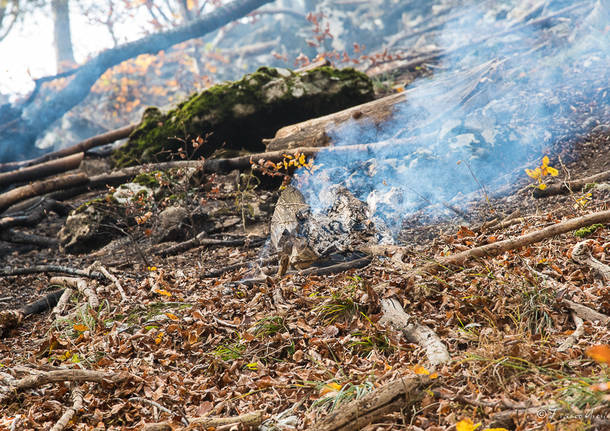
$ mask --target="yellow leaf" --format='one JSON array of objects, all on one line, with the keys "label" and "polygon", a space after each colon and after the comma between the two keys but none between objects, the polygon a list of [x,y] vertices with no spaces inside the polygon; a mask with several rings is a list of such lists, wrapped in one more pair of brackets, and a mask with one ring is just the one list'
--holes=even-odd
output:
[{"label": "yellow leaf", "polygon": [[541,190],[545,190],[547,187],[547,185],[543,183],[542,183],[538,185],[538,188]]},{"label": "yellow leaf", "polygon": [[473,431],[477,429],[481,424],[481,423],[474,424],[471,419],[467,418],[462,420],[456,424],[456,430],[459,431]]},{"label": "yellow leaf", "polygon": [[163,332],[159,332],[156,338],[155,337],[155,342],[156,344],[160,344],[163,338],[164,334]]},{"label": "yellow leaf", "polygon": [[546,168],[548,172],[551,176],[557,176],[558,174],[558,170],[552,167],[548,166]]},{"label": "yellow leaf", "polygon": [[158,269],[154,266],[150,266],[146,268],[150,271],[155,271]]},{"label": "yellow leaf", "polygon": [[439,377],[438,372],[437,374],[436,372],[429,375],[430,379],[437,379]]},{"label": "yellow leaf", "polygon": [[541,172],[540,168],[536,168],[535,170],[525,169],[526,174],[532,178],[534,179],[538,179],[541,175]]},{"label": "yellow leaf", "polygon": [[430,373],[427,369],[420,365],[415,365],[412,369],[415,374],[422,375],[430,375]]},{"label": "yellow leaf", "polygon": [[548,166],[550,161],[548,157],[549,156],[544,156],[542,160],[542,165],[543,167],[547,167]]},{"label": "yellow leaf", "polygon": [[598,362],[603,363],[610,364],[610,345],[596,345],[591,347],[586,350],[586,354],[593,359]]},{"label": "yellow leaf", "polygon": [[154,292],[158,294],[163,295],[169,297],[173,296],[172,295],[171,293],[163,289],[156,289]]},{"label": "yellow leaf", "polygon": [[331,382],[323,386],[320,391],[320,395],[322,396],[332,392],[337,392],[341,390],[342,387],[343,386],[335,382]]},{"label": "yellow leaf", "polygon": [[73,327],[73,329],[80,332],[84,332],[84,331],[88,330],[88,327],[82,324],[74,324]]},{"label": "yellow leaf", "polygon": [[165,313],[164,313],[167,317],[174,321],[178,321],[179,319],[176,315],[172,313],[167,312]]}]

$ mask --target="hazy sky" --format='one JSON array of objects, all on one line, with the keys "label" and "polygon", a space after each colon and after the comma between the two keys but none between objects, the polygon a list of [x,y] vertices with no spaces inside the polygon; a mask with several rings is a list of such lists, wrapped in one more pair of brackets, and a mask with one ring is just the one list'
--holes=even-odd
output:
[{"label": "hazy sky", "polygon": [[[32,17],[28,17],[25,22],[15,27],[7,37],[0,42],[0,93],[4,94],[27,93],[33,88],[33,84],[28,75],[28,70],[33,78],[37,78],[55,74],[55,57],[53,43],[53,27],[50,13],[41,12]],[[88,55],[112,46],[112,40],[104,26],[89,23],[86,18],[76,13],[71,13],[71,28],[75,58],[77,62],[82,63]],[[132,26],[131,33],[135,33]]]}]

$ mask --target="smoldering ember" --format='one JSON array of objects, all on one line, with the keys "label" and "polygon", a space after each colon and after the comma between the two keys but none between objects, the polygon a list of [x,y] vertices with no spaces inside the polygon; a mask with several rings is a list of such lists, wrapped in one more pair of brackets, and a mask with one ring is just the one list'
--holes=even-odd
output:
[{"label": "smoldering ember", "polygon": [[[124,1],[0,1],[0,52],[16,52],[35,28],[48,34],[56,60],[56,75],[24,73],[0,83],[0,430],[458,430],[608,430],[610,420],[610,1],[340,0]],[[2,57],[2,73],[44,66],[43,36],[40,51]]]}]

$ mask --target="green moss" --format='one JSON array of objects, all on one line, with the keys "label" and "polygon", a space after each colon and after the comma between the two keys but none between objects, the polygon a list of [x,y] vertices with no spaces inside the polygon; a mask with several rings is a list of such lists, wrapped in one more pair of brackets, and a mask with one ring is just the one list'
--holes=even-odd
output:
[{"label": "green moss", "polygon": [[132,181],[133,182],[146,187],[153,189],[160,186],[159,180],[158,182],[156,174],[163,173],[160,171],[153,171],[148,173],[142,173],[136,176]]},{"label": "green moss", "polygon": [[109,194],[104,197],[96,198],[89,201],[85,202],[78,207],[74,210],[74,214],[78,214],[83,212],[90,206],[107,206],[110,204],[118,204],[115,198],[110,194]]},{"label": "green moss", "polygon": [[[175,158],[178,149],[183,148],[195,158],[202,155],[207,157],[220,147],[233,150],[263,151],[265,146],[261,143],[261,138],[272,137],[280,127],[333,112],[371,100],[373,96],[373,87],[369,77],[352,69],[339,70],[329,67],[323,67],[298,74],[285,70],[263,67],[255,72],[244,76],[241,80],[216,85],[203,92],[193,95],[165,114],[153,107],[147,109],[138,128],[132,133],[127,144],[114,153],[113,159],[117,167]],[[191,140],[209,133],[208,140],[195,151],[191,145]]]},{"label": "green moss", "polygon": [[581,228],[575,231],[574,232],[574,236],[581,238],[583,238],[590,235],[600,228],[604,228],[604,224],[593,224],[593,225]]}]

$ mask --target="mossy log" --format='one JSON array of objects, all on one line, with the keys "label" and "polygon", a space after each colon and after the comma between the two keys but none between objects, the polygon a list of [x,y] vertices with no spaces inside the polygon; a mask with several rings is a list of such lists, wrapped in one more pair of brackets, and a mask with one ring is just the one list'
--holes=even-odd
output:
[{"label": "mossy log", "polygon": [[[164,114],[158,108],[150,107],[145,111],[141,124],[131,135],[127,144],[114,153],[113,160],[118,167],[142,163],[173,159],[181,148],[192,157],[208,156],[220,148],[235,152],[242,150],[257,152],[264,150],[263,138],[272,136],[281,127],[308,119],[321,116],[372,100],[374,95],[372,81],[365,75],[350,68],[339,70],[326,66],[297,73],[288,70],[263,67],[237,81],[216,85],[182,102],[174,109]],[[206,142],[193,149],[192,140],[198,137],[206,138]]]}]

